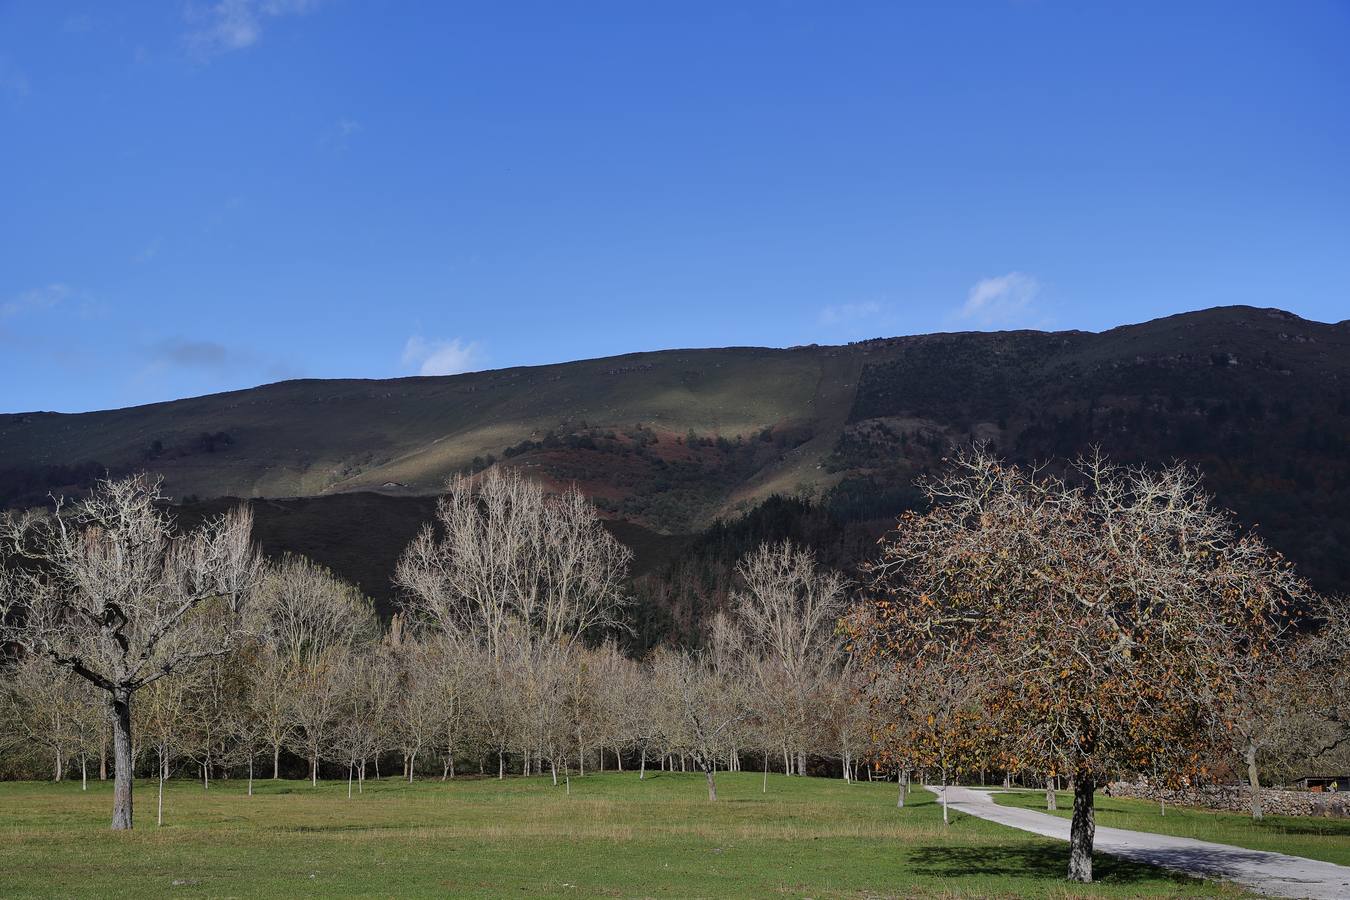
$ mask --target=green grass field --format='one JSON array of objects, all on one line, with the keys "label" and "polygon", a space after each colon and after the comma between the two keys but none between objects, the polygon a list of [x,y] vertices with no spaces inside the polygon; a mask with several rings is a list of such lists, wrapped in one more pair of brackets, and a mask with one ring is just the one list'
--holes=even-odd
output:
[{"label": "green grass field", "polygon": [[[1098,792],[1095,800],[1097,825],[1159,833],[1229,844],[1251,849],[1281,852],[1350,866],[1350,820],[1307,817],[1267,816],[1258,822],[1248,816],[1184,807],[1167,806],[1165,817],[1156,803],[1113,798]],[[1045,791],[995,793],[995,801],[1001,804],[1044,811]],[[1071,816],[1072,795],[1061,792],[1058,796],[1059,810],[1054,814],[1067,818]]]},{"label": "green grass field", "polygon": [[758,774],[719,775],[719,802],[709,804],[700,775],[657,774],[640,783],[635,775],[611,773],[573,780],[570,796],[544,779],[370,782],[364,795],[347,801],[345,783],[261,782],[251,799],[238,781],[217,782],[207,793],[190,781],[173,781],[166,793],[166,826],[155,827],[153,783],[137,783],[137,830],[119,835],[107,830],[111,785],[24,783],[0,784],[0,890],[2,896],[346,896],[603,897],[1240,896],[1239,890],[1099,856],[1097,885],[1075,887],[1063,881],[1066,845],[959,815],[946,827],[930,793],[915,789],[905,810],[896,810],[893,785],[772,777],[765,795]]}]

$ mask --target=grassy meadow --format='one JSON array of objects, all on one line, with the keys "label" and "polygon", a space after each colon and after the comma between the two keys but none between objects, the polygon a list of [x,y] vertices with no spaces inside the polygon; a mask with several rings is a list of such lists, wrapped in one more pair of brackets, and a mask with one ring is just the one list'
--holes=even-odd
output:
[{"label": "grassy meadow", "polygon": [[1074,887],[1063,880],[1067,851],[1063,844],[959,815],[946,827],[930,793],[915,788],[905,809],[895,809],[895,785],[770,776],[765,794],[758,774],[719,774],[719,802],[709,804],[701,775],[653,773],[642,783],[630,772],[573,778],[570,794],[543,778],[368,782],[364,793],[348,801],[345,782],[260,781],[252,798],[241,781],[216,781],[206,793],[198,783],[177,779],[166,788],[166,826],[156,828],[154,783],[138,782],[135,832],[116,834],[108,830],[111,784],[92,783],[86,794],[77,783],[0,783],[0,896],[174,897],[344,896],[567,897],[895,897],[1242,896],[1234,887],[1192,880],[1154,868],[1098,857],[1096,885]]},{"label": "grassy meadow", "polygon": [[[1097,825],[1158,833],[1228,844],[1251,849],[1286,853],[1350,866],[1350,819],[1267,815],[1259,822],[1245,815],[1169,805],[1163,816],[1157,803],[1109,797],[1098,791],[1095,802]],[[995,802],[1045,812],[1045,791],[995,793]],[[1055,815],[1071,818],[1072,794],[1059,793]]]}]

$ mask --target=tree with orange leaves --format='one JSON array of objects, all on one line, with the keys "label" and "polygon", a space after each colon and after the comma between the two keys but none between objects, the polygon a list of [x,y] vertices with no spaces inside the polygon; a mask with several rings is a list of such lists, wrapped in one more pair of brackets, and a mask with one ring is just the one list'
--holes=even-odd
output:
[{"label": "tree with orange leaves", "polygon": [[[1289,627],[1306,589],[1285,563],[1252,534],[1240,534],[1229,516],[1215,509],[1192,471],[1178,465],[1159,472],[1113,465],[1098,456],[1077,462],[1065,477],[1004,464],[981,449],[956,457],[948,474],[924,484],[932,510],[906,516],[884,541],[880,560],[870,567],[872,592],[868,611],[849,618],[856,646],[878,683],[939,672],[962,685],[961,703],[945,723],[951,745],[985,748],[1006,768],[1070,775],[1075,786],[1068,875],[1073,881],[1091,882],[1095,788],[1113,772],[1165,770],[1173,779],[1202,775],[1204,753],[1231,724],[1225,720],[1247,660],[1275,645]],[[880,726],[911,714],[882,705]]]}]

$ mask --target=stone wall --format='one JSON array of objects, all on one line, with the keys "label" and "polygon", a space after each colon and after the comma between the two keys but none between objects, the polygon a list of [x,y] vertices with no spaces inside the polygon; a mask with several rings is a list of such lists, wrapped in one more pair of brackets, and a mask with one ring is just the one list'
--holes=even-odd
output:
[{"label": "stone wall", "polygon": [[[1107,786],[1110,796],[1151,801],[1165,800],[1169,805],[1188,806],[1242,813],[1250,813],[1250,790],[1244,785],[1211,786],[1197,789],[1170,789],[1143,782],[1126,782],[1116,781]],[[1263,812],[1268,815],[1350,817],[1350,793],[1342,792],[1333,793],[1264,789],[1261,793]]]}]

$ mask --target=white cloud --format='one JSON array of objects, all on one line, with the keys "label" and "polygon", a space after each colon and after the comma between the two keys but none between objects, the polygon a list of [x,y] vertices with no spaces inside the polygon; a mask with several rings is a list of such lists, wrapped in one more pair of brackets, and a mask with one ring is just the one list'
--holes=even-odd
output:
[{"label": "white cloud", "polygon": [[823,325],[838,325],[854,323],[879,316],[883,311],[883,306],[879,302],[869,301],[867,302],[842,304],[826,306],[820,313],[820,320]]},{"label": "white cloud", "polygon": [[4,302],[0,302],[0,318],[7,317],[30,311],[51,309],[61,304],[72,296],[72,290],[67,284],[53,283],[46,286],[25,291]]},{"label": "white cloud", "polygon": [[264,24],[268,19],[284,16],[305,14],[318,7],[320,0],[219,0],[207,7],[189,6],[185,17],[196,26],[185,37],[190,49],[204,57],[249,48],[261,38]]},{"label": "white cloud", "polygon": [[1042,287],[1037,279],[1021,272],[1013,271],[1004,275],[980,280],[970,290],[966,301],[957,314],[957,318],[974,323],[982,327],[1006,326],[1024,324],[1037,315],[1034,305]]},{"label": "white cloud", "polygon": [[447,341],[441,340],[427,340],[416,334],[407,340],[402,355],[402,362],[405,367],[416,368],[419,374],[425,376],[450,375],[479,370],[483,364],[483,353],[477,342],[463,342],[458,338]]},{"label": "white cloud", "polygon": [[299,377],[302,371],[290,361],[273,358],[251,348],[232,347],[212,340],[201,340],[174,336],[160,340],[141,348],[145,363],[139,375],[140,379],[152,379],[171,372],[197,372],[219,383],[242,377],[250,379],[266,378],[275,381]]}]

